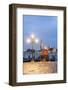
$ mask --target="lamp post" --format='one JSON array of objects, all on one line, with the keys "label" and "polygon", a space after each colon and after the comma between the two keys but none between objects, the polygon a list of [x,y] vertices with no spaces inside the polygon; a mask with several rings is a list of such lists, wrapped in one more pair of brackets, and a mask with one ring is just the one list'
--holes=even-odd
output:
[{"label": "lamp post", "polygon": [[39,41],[35,36],[33,33],[28,37],[30,38],[27,38],[27,43],[31,43],[32,45],[32,60],[33,58],[33,51],[34,47],[33,46],[34,44],[39,42]]}]

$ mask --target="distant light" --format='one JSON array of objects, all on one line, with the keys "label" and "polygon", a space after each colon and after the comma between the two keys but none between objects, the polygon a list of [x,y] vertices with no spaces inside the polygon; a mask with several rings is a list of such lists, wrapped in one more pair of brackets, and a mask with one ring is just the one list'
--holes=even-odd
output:
[{"label": "distant light", "polygon": [[38,43],[40,41],[37,39],[35,39],[35,43]]},{"label": "distant light", "polygon": [[29,37],[26,41],[27,43],[31,43],[31,39],[30,41]]},{"label": "distant light", "polygon": [[33,39],[35,38],[35,35],[33,34],[32,33],[30,37]]},{"label": "distant light", "polygon": [[48,49],[45,45],[44,48],[44,49]]}]

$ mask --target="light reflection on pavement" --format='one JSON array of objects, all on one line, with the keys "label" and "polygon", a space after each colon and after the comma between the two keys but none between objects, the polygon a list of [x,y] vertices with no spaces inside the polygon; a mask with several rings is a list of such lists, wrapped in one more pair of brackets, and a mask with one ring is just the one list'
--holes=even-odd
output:
[{"label": "light reflection on pavement", "polygon": [[29,74],[40,74],[53,73],[57,73],[57,62],[56,61],[52,61],[46,62],[48,61],[44,61],[36,62],[32,61],[30,62],[24,62],[23,65],[23,74],[26,74],[24,75]]}]

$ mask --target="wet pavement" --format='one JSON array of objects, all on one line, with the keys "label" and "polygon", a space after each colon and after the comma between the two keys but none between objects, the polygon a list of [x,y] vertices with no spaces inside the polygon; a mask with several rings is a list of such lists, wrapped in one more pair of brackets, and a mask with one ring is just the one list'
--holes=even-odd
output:
[{"label": "wet pavement", "polygon": [[36,61],[33,61],[29,62],[24,62],[23,65],[23,74],[40,74],[53,73],[57,73],[57,62],[55,61],[47,61],[49,62],[45,61],[35,62]]}]

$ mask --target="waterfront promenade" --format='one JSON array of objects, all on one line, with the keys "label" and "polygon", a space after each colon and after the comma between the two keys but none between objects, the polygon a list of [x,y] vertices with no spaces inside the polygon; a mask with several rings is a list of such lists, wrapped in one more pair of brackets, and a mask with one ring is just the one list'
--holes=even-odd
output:
[{"label": "waterfront promenade", "polygon": [[57,73],[57,61],[40,61],[38,62],[33,61],[29,62],[24,62],[23,65],[23,72],[24,70],[23,74],[27,75],[28,74],[42,74],[53,73]]}]

